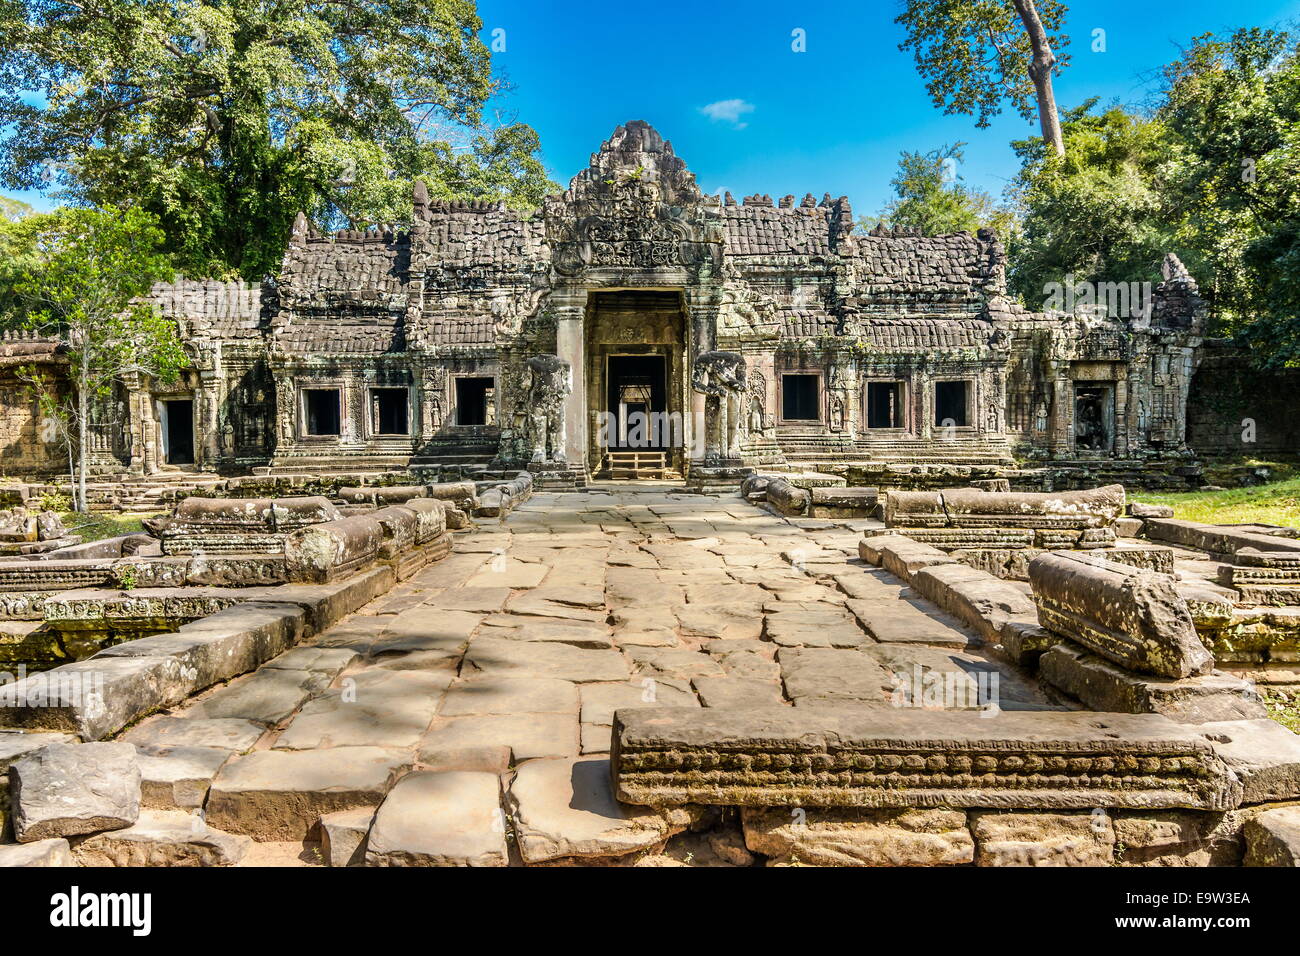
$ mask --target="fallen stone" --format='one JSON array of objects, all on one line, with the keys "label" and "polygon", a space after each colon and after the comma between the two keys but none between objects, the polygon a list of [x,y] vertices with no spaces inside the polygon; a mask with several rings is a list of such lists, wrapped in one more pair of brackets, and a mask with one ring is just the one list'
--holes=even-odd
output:
[{"label": "fallen stone", "polygon": [[131,826],[140,814],[140,771],[134,746],[126,743],[90,743],[86,744],[51,744],[12,763],[9,769],[10,799],[15,836],[19,842],[25,843],[57,837],[66,837]]},{"label": "fallen stone", "polygon": [[206,812],[209,824],[229,832],[246,834],[264,841],[307,839],[322,815],[334,811],[381,804],[397,775],[410,765],[410,757],[402,751],[373,747],[338,747],[315,751],[260,751],[236,757],[225,765],[210,788]]},{"label": "fallen stone", "polygon": [[1211,743],[1216,752],[1237,775],[1243,784],[1243,803],[1250,804],[1300,799],[1300,736],[1273,720],[1263,719],[1202,723],[1197,728]]},{"label": "fallen stone", "polygon": [[585,859],[614,857],[658,847],[670,836],[687,828],[699,813],[693,808],[675,808],[663,811],[621,805],[611,792],[609,759],[581,758],[566,760],[536,760],[521,764],[508,794],[518,848],[525,863],[534,864],[575,857]]},{"label": "fallen stone", "polygon": [[1002,712],[990,719],[974,719],[962,712],[822,706],[809,709],[631,709],[615,712],[613,761],[617,796],[626,802],[650,806],[693,804],[748,806],[972,807],[981,808],[1061,809],[1098,807],[1232,809],[1240,803],[1241,785],[1200,734],[1157,715],[1092,714],[1081,712]]},{"label": "fallen stone", "polygon": [[11,867],[69,867],[77,865],[67,840],[62,838],[51,838],[23,844],[0,845],[0,868]]},{"label": "fallen stone", "polygon": [[143,810],[134,824],[128,828],[96,834],[79,843],[72,852],[81,866],[145,867],[168,866],[233,866],[241,860],[251,845],[251,838],[221,832],[208,826],[200,816],[177,810]]},{"label": "fallen stone", "polygon": [[332,867],[358,866],[364,862],[367,836],[375,814],[374,807],[359,807],[322,815],[319,822],[322,858]]},{"label": "fallen stone", "polygon": [[971,828],[976,841],[976,862],[978,866],[1015,867],[1109,866],[1113,861],[1116,838],[1110,813],[1103,809],[1096,809],[1090,813],[1007,813],[979,811],[971,813]]},{"label": "fallen stone", "polygon": [[202,808],[212,781],[233,752],[225,749],[197,747],[179,747],[175,748],[138,748],[137,758],[141,775],[141,807],[156,810],[194,810]]},{"label": "fallen stone", "polygon": [[1184,723],[1254,719],[1267,715],[1252,684],[1222,672],[1176,680],[1140,675],[1125,670],[1067,641],[1054,646],[1039,658],[1039,674],[1042,679],[1079,700],[1095,711],[1136,714],[1156,713]]},{"label": "fallen stone", "polygon": [[1259,813],[1247,821],[1243,829],[1246,848],[1243,862],[1245,866],[1258,867],[1300,867],[1300,807],[1284,807]]},{"label": "fallen stone", "polygon": [[416,771],[399,780],[376,813],[367,842],[365,861],[368,866],[506,866],[508,862],[505,820],[500,803],[500,779],[492,773]]},{"label": "fallen stone", "polygon": [[68,734],[33,732],[29,733],[0,731],[0,778],[2,778],[12,763],[51,744],[58,743],[66,744],[77,743],[77,737]]},{"label": "fallen stone", "polygon": [[1199,638],[1185,601],[1179,595],[1172,577],[1090,557],[1058,552],[1039,555],[1028,566],[1040,623],[1047,629],[1066,636],[1127,669],[1163,677],[1182,678],[1208,673],[1214,660]]},{"label": "fallen stone", "polygon": [[942,809],[773,809],[744,807],[742,813],[746,848],[784,863],[797,863],[819,866],[934,866],[970,864],[974,859],[974,841],[967,827],[965,811]]},{"label": "fallen stone", "polygon": [[1013,585],[986,572],[962,565],[939,565],[920,569],[913,576],[911,583],[916,592],[972,629],[987,643],[997,643],[1004,627],[1011,622],[1035,623],[1039,620],[1033,601]]}]

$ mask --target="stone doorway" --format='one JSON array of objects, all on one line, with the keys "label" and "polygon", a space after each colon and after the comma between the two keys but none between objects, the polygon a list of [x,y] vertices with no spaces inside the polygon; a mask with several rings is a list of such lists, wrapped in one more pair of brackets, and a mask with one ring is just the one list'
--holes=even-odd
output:
[{"label": "stone doorway", "polygon": [[1115,403],[1113,384],[1100,382],[1077,382],[1075,386],[1075,415],[1074,430],[1076,451],[1110,452],[1113,448],[1115,436]]},{"label": "stone doorway", "polygon": [[167,399],[159,402],[159,422],[162,441],[163,463],[167,465],[195,465],[194,416],[194,404],[192,399]]},{"label": "stone doorway", "polygon": [[690,404],[686,394],[684,312],[680,291],[626,290],[614,292],[594,292],[589,295],[586,352],[586,393],[589,425],[588,452],[592,473],[622,477],[662,477],[681,473],[690,427],[686,417]]}]

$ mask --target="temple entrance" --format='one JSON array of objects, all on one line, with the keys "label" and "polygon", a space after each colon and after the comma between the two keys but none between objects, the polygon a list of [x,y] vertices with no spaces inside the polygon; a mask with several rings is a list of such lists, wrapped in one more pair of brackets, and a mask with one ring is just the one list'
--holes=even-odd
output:
[{"label": "temple entrance", "polygon": [[1110,452],[1114,445],[1114,387],[1109,383],[1075,383],[1075,450]]},{"label": "temple entrance", "polygon": [[608,357],[607,379],[608,383],[607,407],[612,413],[612,420],[605,436],[607,448],[663,451],[671,442],[663,413],[667,412],[665,358],[661,355],[640,356],[612,355]]},{"label": "temple entrance", "polygon": [[684,370],[682,295],[676,291],[629,290],[592,293],[589,297],[587,348],[587,394],[590,413],[589,454],[593,473],[612,478],[661,478],[676,476],[684,466],[687,425],[683,410],[690,407],[685,392],[688,385]]},{"label": "temple entrance", "polygon": [[191,465],[195,463],[194,424],[193,401],[189,399],[168,399],[159,402],[160,427],[162,440],[163,462],[169,465]]}]

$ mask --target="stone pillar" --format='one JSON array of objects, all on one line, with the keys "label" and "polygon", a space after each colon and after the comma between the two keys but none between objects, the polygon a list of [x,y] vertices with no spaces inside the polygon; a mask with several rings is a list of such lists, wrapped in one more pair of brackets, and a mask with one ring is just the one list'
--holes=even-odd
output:
[{"label": "stone pillar", "polygon": [[572,388],[564,403],[565,431],[565,454],[569,466],[576,471],[585,471],[589,429],[586,406],[587,395],[584,328],[586,296],[585,289],[565,296],[562,303],[554,307],[556,315],[556,354],[570,365],[572,372]]}]

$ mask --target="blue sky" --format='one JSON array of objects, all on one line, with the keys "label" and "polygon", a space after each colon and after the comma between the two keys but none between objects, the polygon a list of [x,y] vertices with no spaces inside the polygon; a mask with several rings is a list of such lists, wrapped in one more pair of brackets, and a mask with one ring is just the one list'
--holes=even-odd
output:
[{"label": "blue sky", "polygon": [[[999,195],[1017,167],[1009,142],[1038,131],[1013,113],[1004,113],[986,130],[977,129],[969,116],[946,116],[931,104],[909,54],[897,50],[903,33],[893,22],[902,0],[866,0],[834,2],[771,0],[629,3],[557,2],[553,0],[479,0],[484,42],[504,41],[505,50],[494,54],[494,66],[513,86],[495,105],[538,130],[551,176],[564,186],[616,126],[631,119],[647,119],[671,142],[707,192],[835,195],[848,195],[859,215],[878,211],[890,197],[889,182],[901,150],[929,151],[945,143],[966,142],[966,159],[959,172],[968,183]],[[1072,61],[1055,86],[1062,109],[1091,96],[1135,106],[1150,101],[1161,70],[1197,34],[1251,26],[1300,25],[1300,0],[1176,0],[1072,0],[1067,21]],[[1106,51],[1091,53],[1092,30],[1105,29]],[[792,31],[804,30],[807,52],[792,52]],[[50,208],[42,196],[24,195],[40,208]]]},{"label": "blue sky", "polygon": [[[707,193],[728,188],[737,198],[752,193],[849,196],[858,214],[876,212],[891,196],[889,184],[900,150],[926,151],[957,140],[968,144],[961,174],[969,183],[999,194],[1018,166],[1008,143],[1038,131],[1014,113],[1004,113],[985,131],[976,128],[972,117],[946,116],[930,102],[910,54],[897,50],[904,35],[894,21],[902,0],[861,0],[854,2],[700,0],[696,3],[560,3],[549,0],[480,0],[485,42],[504,29],[505,51],[494,55],[494,64],[515,86],[501,103],[539,131],[548,169],[564,186],[616,126],[631,119],[647,119],[671,142]],[[1296,25],[1300,20],[1300,0],[1177,0],[1068,0],[1071,63],[1055,85],[1062,109],[1095,95],[1105,103],[1141,104],[1150,100],[1160,71],[1195,35],[1247,26]],[[791,52],[791,34],[797,28],[806,31],[806,53]],[[1105,29],[1106,53],[1091,53],[1092,30]],[[753,109],[735,113],[735,100]],[[701,109],[722,103],[710,116]]]}]

